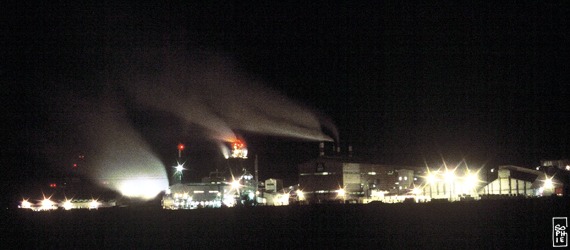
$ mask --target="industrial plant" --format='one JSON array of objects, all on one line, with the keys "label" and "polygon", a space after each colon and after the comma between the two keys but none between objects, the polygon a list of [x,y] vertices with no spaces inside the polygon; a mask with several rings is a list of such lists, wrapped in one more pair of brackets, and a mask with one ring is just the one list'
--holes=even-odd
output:
[{"label": "industrial plant", "polygon": [[368,203],[374,201],[389,203],[405,202],[454,201],[464,201],[486,199],[528,198],[554,195],[559,196],[568,195],[568,185],[570,169],[570,164],[569,160],[542,161],[541,166],[531,169],[517,166],[507,165],[489,168],[469,166],[467,162],[462,162],[452,165],[444,162],[439,166],[409,166],[387,165],[354,158],[351,145],[345,155],[340,154],[341,150],[338,146],[330,155],[325,154],[325,143],[320,143],[318,157],[299,165],[299,189],[303,191],[305,203],[328,203],[332,202],[351,203]]},{"label": "industrial plant", "polygon": [[[485,199],[498,199],[531,198],[547,196],[567,196],[570,168],[570,160],[541,160],[541,165],[532,169],[511,165],[504,165],[492,168],[469,166],[467,162],[452,164],[444,162],[439,166],[418,166],[388,165],[353,157],[353,148],[349,144],[344,154],[338,144],[321,142],[318,147],[319,151],[318,156],[298,165],[298,184],[284,187],[283,180],[276,178],[270,178],[264,181],[259,180],[259,165],[255,155],[253,169],[245,168],[243,162],[248,157],[246,144],[239,139],[230,143],[227,155],[228,167],[221,171],[213,171],[199,182],[182,182],[186,169],[182,161],[183,144],[178,144],[178,162],[169,187],[161,193],[160,202],[162,208],[175,210],[182,209],[215,208],[243,206],[272,206],[339,203],[345,204],[390,203],[400,203],[471,201]],[[52,200],[44,195],[36,204],[28,199],[21,200],[19,208],[43,211],[58,209],[94,209],[117,206],[117,202],[114,198],[106,201],[97,199],[66,198],[58,201]],[[78,186],[79,177],[75,175],[68,179],[69,187]],[[78,164],[74,163],[72,170],[77,172]],[[57,183],[50,183],[50,188],[57,188]],[[78,163],[85,157],[80,154]],[[333,149],[326,151],[325,146]]]}]

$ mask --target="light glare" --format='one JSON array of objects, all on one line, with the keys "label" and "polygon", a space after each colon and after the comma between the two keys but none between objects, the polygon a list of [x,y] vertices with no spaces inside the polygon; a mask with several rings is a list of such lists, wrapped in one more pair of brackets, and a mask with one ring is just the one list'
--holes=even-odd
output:
[{"label": "light glare", "polygon": [[24,208],[31,208],[31,203],[27,200],[23,200],[21,203],[21,207]]},{"label": "light glare", "polygon": [[305,198],[304,194],[302,190],[297,190],[296,193],[299,200],[304,200]]},{"label": "light glare", "polygon": [[48,210],[52,209],[53,205],[53,202],[48,198],[44,198],[44,200],[42,200],[41,205],[42,210]]},{"label": "light glare", "polygon": [[453,182],[455,178],[455,173],[450,171],[446,171],[444,175],[444,180],[447,182]]},{"label": "light glare", "polygon": [[551,178],[546,178],[544,182],[544,189],[552,189],[554,185],[553,186],[553,182]]},{"label": "light glare", "polygon": [[66,210],[69,210],[73,208],[72,205],[71,201],[70,200],[66,200],[63,204],[63,208]]},{"label": "light glare", "polygon": [[159,179],[140,178],[138,179],[123,180],[119,185],[118,188],[122,195],[135,198],[140,198],[148,200],[153,198],[157,196],[163,189],[164,191],[166,185],[163,180]]}]

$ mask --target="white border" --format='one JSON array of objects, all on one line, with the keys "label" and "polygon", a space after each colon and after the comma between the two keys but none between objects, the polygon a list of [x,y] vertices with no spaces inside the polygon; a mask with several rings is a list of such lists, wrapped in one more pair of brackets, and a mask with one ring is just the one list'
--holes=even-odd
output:
[{"label": "white border", "polygon": [[[552,237],[553,247],[568,247],[568,222],[567,217],[553,217],[552,220]],[[554,230],[555,224],[555,219],[563,219],[565,222],[566,231],[567,233],[566,238],[565,245],[555,245],[555,228]]]}]

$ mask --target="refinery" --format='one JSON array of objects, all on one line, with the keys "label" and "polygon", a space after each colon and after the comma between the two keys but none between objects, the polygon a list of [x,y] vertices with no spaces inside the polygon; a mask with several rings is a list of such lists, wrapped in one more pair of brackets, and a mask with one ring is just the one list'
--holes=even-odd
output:
[{"label": "refinery", "polygon": [[[348,146],[344,155],[338,144],[321,142],[318,146],[319,150],[318,157],[298,165],[298,183],[284,187],[282,179],[270,178],[264,181],[259,181],[259,166],[256,154],[252,167],[244,163],[248,158],[247,146],[243,140],[236,140],[227,144],[227,148],[225,156],[228,168],[221,171],[213,171],[200,182],[183,182],[186,169],[182,160],[185,148],[183,144],[177,145],[178,157],[170,186],[158,194],[148,195],[147,199],[160,200],[160,208],[172,210],[258,206],[279,206],[335,203],[340,204],[401,203],[450,202],[496,199],[525,199],[554,196],[568,196],[568,184],[570,169],[570,160],[541,161],[541,165],[532,169],[510,165],[503,165],[491,168],[469,166],[467,162],[452,164],[444,162],[439,166],[405,166],[378,164],[353,157],[352,147]],[[136,206],[143,203],[131,202],[125,194],[132,193],[140,194],[148,185],[143,181],[117,196],[109,196],[105,198],[73,198],[51,199],[54,193],[37,200],[25,198],[19,203],[19,208],[37,211],[84,209],[90,210],[115,207]],[[56,189],[57,183],[51,183],[49,188]],[[325,150],[325,145],[333,146],[331,151]]]}]

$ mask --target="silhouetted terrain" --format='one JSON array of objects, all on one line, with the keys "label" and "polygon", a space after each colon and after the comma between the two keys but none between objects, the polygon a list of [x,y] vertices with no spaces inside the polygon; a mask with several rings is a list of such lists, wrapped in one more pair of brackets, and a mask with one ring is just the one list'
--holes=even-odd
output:
[{"label": "silhouetted terrain", "polygon": [[527,249],[548,248],[552,246],[552,216],[568,216],[570,209],[570,199],[546,199],[506,200],[446,203],[344,205],[336,204],[303,206],[184,210],[171,211],[153,207],[100,209],[91,211],[85,210],[38,212],[19,210],[6,210],[2,225],[2,245],[12,248],[41,248],[76,249],[93,248],[102,249],[115,248],[120,249],[149,248],[156,249],[175,248],[192,249],[197,247],[206,248],[286,248],[290,249],[305,248],[340,248],[349,249],[369,247],[373,249],[416,248],[489,249],[522,248]]}]

